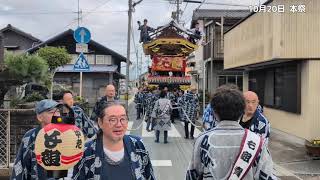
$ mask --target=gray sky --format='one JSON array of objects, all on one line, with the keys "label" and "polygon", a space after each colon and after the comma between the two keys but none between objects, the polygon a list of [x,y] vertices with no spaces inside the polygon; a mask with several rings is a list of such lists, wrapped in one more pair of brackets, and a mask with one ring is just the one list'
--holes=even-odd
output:
[{"label": "gray sky", "polygon": [[[0,0],[0,28],[4,27],[9,23],[18,28],[44,41],[70,28],[74,30],[77,26],[77,4],[78,0],[30,0],[26,1],[18,0]],[[100,43],[126,57],[127,37],[127,18],[128,0],[80,0],[80,8],[83,12],[83,18],[79,26],[85,26],[91,31],[92,39]],[[139,33],[137,29],[137,20],[143,21],[144,18],[148,18],[150,26],[155,27],[162,25],[170,21],[171,17],[171,12],[176,9],[175,5],[169,3],[168,0],[143,0],[135,9],[133,16],[133,28],[135,43],[132,42],[131,51],[131,61],[135,62],[136,58],[135,49],[139,51],[139,58],[142,52],[141,45],[138,44],[139,37]],[[189,26],[193,10],[197,8],[200,4],[183,3],[180,9],[185,10],[181,19],[186,23],[187,28]],[[258,4],[260,0],[206,0],[205,3],[224,3],[250,5]],[[208,4],[203,4],[199,9],[239,9],[239,7]],[[146,69],[147,59],[143,54],[143,68]],[[261,0],[261,3],[265,1]],[[129,75],[134,77],[135,75]]]}]

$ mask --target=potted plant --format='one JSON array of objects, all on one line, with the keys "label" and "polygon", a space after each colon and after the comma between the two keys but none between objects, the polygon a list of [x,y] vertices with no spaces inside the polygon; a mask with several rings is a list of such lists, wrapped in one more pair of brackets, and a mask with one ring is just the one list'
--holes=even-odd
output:
[{"label": "potted plant", "polygon": [[312,157],[317,159],[320,158],[320,139],[314,139],[314,140],[310,142],[308,141],[307,140],[305,144],[307,151],[308,155],[310,155]]}]

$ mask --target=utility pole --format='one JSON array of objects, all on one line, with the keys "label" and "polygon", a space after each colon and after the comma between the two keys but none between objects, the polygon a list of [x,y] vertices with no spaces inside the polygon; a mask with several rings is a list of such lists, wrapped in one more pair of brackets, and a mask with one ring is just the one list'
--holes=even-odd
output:
[{"label": "utility pole", "polygon": [[142,73],[141,66],[142,68],[142,56],[143,56],[141,52],[140,59],[140,64],[139,62],[140,66],[138,66],[138,79],[137,77],[138,82],[138,86],[141,86],[140,80],[140,76]]},{"label": "utility pole", "polygon": [[[80,78],[79,91],[79,96],[82,97],[82,93],[83,79],[83,73],[81,70],[80,74]],[[78,27],[80,27],[80,20],[81,16],[80,7],[80,0],[78,0],[78,12],[77,10],[78,19],[77,17]]]},{"label": "utility pole", "polygon": [[128,15],[128,26],[127,43],[127,52],[126,69],[126,88],[125,86],[126,92],[126,108],[128,111],[129,106],[128,102],[129,92],[128,86],[129,82],[129,75],[130,57],[130,46],[131,40],[130,42],[131,30],[131,26],[132,16],[133,8],[138,4],[142,2],[142,0],[140,0],[137,2],[133,3],[132,0],[128,0],[128,8],[129,6]]},{"label": "utility pole", "polygon": [[3,35],[4,34],[0,33],[0,73],[2,69],[2,67],[4,67],[4,46]]},{"label": "utility pole", "polygon": [[78,10],[77,12],[78,18],[77,17],[78,27],[80,26],[80,0],[78,0]]},{"label": "utility pole", "polygon": [[176,16],[177,22],[179,25],[180,11],[180,0],[177,0],[177,12]]},{"label": "utility pole", "polygon": [[209,79],[208,77],[208,83],[209,83],[210,83],[210,87],[209,84],[208,85],[208,88],[211,88],[207,90],[209,91],[207,92],[213,93],[214,81],[213,76],[214,78],[214,69],[213,71],[214,65],[213,66],[214,61],[213,60],[215,56],[216,51],[215,53],[214,47],[215,43],[214,43],[216,39],[215,34],[215,24],[213,23],[211,24],[210,33],[211,33],[210,46],[211,57],[210,66],[210,82]]},{"label": "utility pole", "polygon": [[[78,27],[80,27],[80,17],[81,19],[80,14],[81,14],[80,7],[80,0],[77,0],[77,17]],[[57,68],[56,68],[53,73],[52,76],[50,91],[50,98],[53,99],[53,94],[54,78],[55,74],[57,70]],[[80,74],[80,78],[79,91],[79,95],[81,98],[82,94],[82,83],[83,75],[81,71]]]},{"label": "utility pole", "polygon": [[126,109],[128,110],[129,107],[128,102],[129,93],[128,89],[129,79],[129,74],[130,58],[130,41],[131,29],[132,13],[133,10],[132,5],[132,0],[129,0],[128,3],[129,8],[128,13],[128,26],[127,43],[127,52],[126,69],[126,87],[125,85],[126,91],[125,95],[126,99]]},{"label": "utility pole", "polygon": [[221,50],[223,53],[224,49],[224,18],[225,17],[221,16]]},{"label": "utility pole", "polygon": [[138,70],[139,64],[139,60],[138,51],[136,51],[136,80],[138,80],[139,74]]}]

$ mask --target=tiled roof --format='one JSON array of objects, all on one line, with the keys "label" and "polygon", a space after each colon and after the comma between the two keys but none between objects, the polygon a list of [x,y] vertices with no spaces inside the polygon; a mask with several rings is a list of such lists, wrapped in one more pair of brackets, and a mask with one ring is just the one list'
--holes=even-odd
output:
[{"label": "tiled roof", "polygon": [[233,9],[228,10],[222,9],[198,9],[193,12],[193,16],[192,19],[195,20],[206,18],[219,18],[222,16],[226,18],[243,18],[249,15],[250,13],[250,11],[248,10],[231,10]]}]

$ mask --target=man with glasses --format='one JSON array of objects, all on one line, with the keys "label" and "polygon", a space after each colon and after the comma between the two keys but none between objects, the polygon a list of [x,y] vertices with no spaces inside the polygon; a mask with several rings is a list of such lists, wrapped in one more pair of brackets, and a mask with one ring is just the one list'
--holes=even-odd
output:
[{"label": "man with glasses", "polygon": [[151,180],[155,179],[151,162],[148,154],[141,139],[137,137],[129,135],[125,135],[128,125],[128,119],[125,108],[120,104],[116,102],[109,102],[102,108],[102,110],[98,117],[98,123],[100,130],[97,135],[93,139],[86,143],[84,155],[78,164],[74,167],[72,179],[76,180],[97,179],[119,180],[126,179],[132,179],[141,180],[146,179]]},{"label": "man with glasses", "polygon": [[268,120],[266,118],[261,112],[262,111],[258,108],[259,102],[259,101],[258,97],[256,93],[251,91],[248,91],[244,93],[244,96],[246,105],[245,109],[245,113],[239,123],[242,127],[250,130],[251,131],[261,135],[262,135],[267,141],[270,135],[270,124]]},{"label": "man with glasses", "polygon": [[36,157],[34,150],[36,137],[39,131],[45,126],[51,123],[52,116],[60,116],[60,112],[57,108],[58,103],[52,100],[45,99],[37,103],[35,110],[37,119],[39,122],[40,126],[36,128],[30,130],[25,134],[23,138],[18,152],[16,158],[13,168],[11,179],[17,180],[34,179],[48,179],[45,171],[41,166],[37,164]]}]

